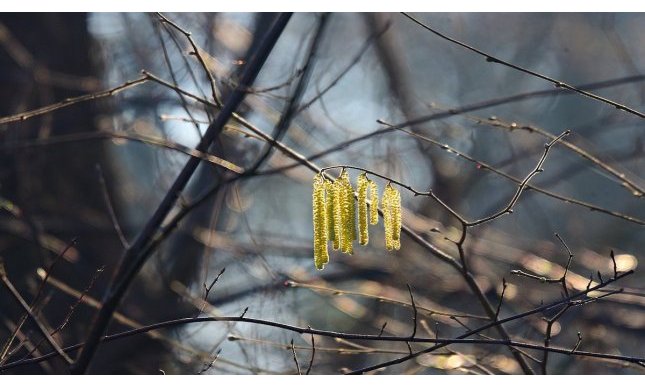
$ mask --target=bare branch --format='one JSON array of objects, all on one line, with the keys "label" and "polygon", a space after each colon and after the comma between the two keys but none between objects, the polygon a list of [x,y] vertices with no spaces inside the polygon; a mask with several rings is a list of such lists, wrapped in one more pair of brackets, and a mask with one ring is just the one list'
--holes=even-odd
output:
[{"label": "bare branch", "polygon": [[427,30],[444,39],[463,47],[484,57],[487,62],[502,64],[503,65],[533,76],[553,83],[555,87],[569,90],[590,98],[610,105],[619,110],[622,110],[637,116],[641,118],[645,118],[645,114],[638,111],[627,106],[589,92],[577,88],[566,83],[538,73],[500,59],[471,46],[449,37],[435,30],[428,25],[421,22],[408,14],[404,12],[402,14],[420,26]]}]

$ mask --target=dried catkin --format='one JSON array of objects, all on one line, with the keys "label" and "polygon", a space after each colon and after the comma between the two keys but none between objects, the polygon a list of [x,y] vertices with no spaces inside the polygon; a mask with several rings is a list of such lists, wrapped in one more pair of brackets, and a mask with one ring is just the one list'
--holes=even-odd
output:
[{"label": "dried catkin", "polygon": [[325,179],[324,187],[325,189],[326,213],[328,240],[332,242],[332,247],[334,250],[338,250],[340,246],[340,242],[335,229],[335,223],[334,219],[335,217],[334,206],[335,202],[334,185],[330,180]]},{"label": "dried catkin", "polygon": [[329,258],[327,246],[328,235],[326,214],[325,193],[325,184],[323,174],[319,174],[314,177],[313,186],[313,208],[314,250],[314,260],[315,266],[318,270],[322,270],[327,262],[329,262]]},{"label": "dried catkin", "polygon": [[379,200],[378,195],[378,189],[377,184],[373,181],[369,179],[369,187],[370,209],[370,224],[375,226],[378,222],[379,215],[378,214],[378,204]]},{"label": "dried catkin", "polygon": [[342,226],[341,251],[347,254],[353,254],[353,242],[356,236],[355,227],[355,215],[354,192],[347,172],[344,170],[338,180],[340,180],[342,196],[341,198],[342,212]]},{"label": "dried catkin", "polygon": [[365,173],[358,176],[357,183],[358,206],[359,242],[362,245],[367,245],[369,241],[368,226],[368,218],[367,197],[369,182],[367,178]]}]

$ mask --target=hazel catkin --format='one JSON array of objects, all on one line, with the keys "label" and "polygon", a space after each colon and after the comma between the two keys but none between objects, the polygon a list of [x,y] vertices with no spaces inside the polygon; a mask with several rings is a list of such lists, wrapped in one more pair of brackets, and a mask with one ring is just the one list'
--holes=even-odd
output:
[{"label": "hazel catkin", "polygon": [[343,229],[343,212],[342,197],[343,189],[341,180],[338,178],[332,183],[333,207],[333,220],[334,236],[333,245],[334,249],[342,249]]},{"label": "hazel catkin", "polygon": [[342,226],[341,251],[347,254],[353,255],[353,242],[356,236],[355,227],[355,214],[354,193],[348,173],[343,169],[339,178],[340,183],[342,214]]},{"label": "hazel catkin", "polygon": [[400,193],[397,189],[394,189],[392,200],[392,209],[391,213],[392,219],[392,232],[393,246],[394,250],[399,250],[401,245],[400,242],[401,229],[402,225],[401,202],[401,198]]},{"label": "hazel catkin", "polygon": [[[368,178],[365,172],[359,174],[355,193],[347,171],[343,169],[337,179],[333,181],[326,179],[322,172],[314,176],[312,197],[313,203],[314,258],[315,267],[321,271],[329,261],[328,243],[331,242],[333,249],[351,255],[353,254],[353,243],[356,239],[362,245],[367,245],[369,241],[369,224],[374,225],[378,223],[378,210],[380,201],[383,217],[385,240],[385,246],[387,250],[399,250],[401,245],[401,233],[402,221],[400,192],[389,181],[384,189],[382,196],[379,201],[378,185]],[[357,214],[358,216],[358,232],[356,225]]]},{"label": "hazel catkin", "polygon": [[381,201],[382,205],[383,219],[385,239],[385,245],[387,250],[393,250],[394,246],[393,235],[393,222],[392,211],[393,193],[394,189],[389,182],[383,192],[382,200]]},{"label": "hazel catkin", "polygon": [[377,225],[379,216],[378,211],[379,200],[378,193],[378,188],[376,182],[369,180],[369,186],[370,208],[370,225]]},{"label": "hazel catkin", "polygon": [[367,245],[369,241],[368,226],[368,219],[367,196],[369,186],[369,182],[367,178],[365,173],[358,176],[357,183],[358,209],[359,239],[360,245]]},{"label": "hazel catkin", "polygon": [[322,270],[325,264],[329,262],[329,256],[327,246],[328,235],[326,214],[325,193],[325,182],[322,174],[319,174],[314,177],[313,186],[313,192],[312,196],[313,202],[313,216],[314,262],[315,266],[318,270]]},{"label": "hazel catkin", "polygon": [[340,246],[339,237],[335,229],[335,220],[334,222],[335,211],[334,207],[335,197],[334,191],[335,191],[334,185],[330,180],[325,179],[324,185],[325,193],[326,213],[328,240],[332,242],[332,247],[334,250],[338,250]]},{"label": "hazel catkin", "polygon": [[384,190],[382,201],[383,218],[384,222],[385,244],[387,250],[400,250],[400,237],[402,224],[401,205],[401,199],[400,192],[391,185],[391,183],[388,183]]}]

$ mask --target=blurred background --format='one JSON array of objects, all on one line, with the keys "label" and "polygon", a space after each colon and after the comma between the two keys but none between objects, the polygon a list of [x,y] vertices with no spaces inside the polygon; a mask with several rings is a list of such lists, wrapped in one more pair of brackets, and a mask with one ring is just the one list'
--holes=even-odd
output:
[{"label": "blurred background", "polygon": [[[573,133],[550,151],[543,172],[530,182],[543,191],[527,190],[510,214],[470,229],[464,248],[472,275],[492,305],[498,305],[503,277],[508,282],[499,316],[507,317],[561,298],[562,286],[511,274],[511,269],[549,278],[562,277],[569,255],[553,233],[558,233],[575,254],[567,277],[569,290],[585,290],[591,274],[594,282],[613,277],[612,249],[619,271],[637,271],[606,290],[624,288],[624,292],[568,311],[553,325],[551,345],[573,349],[581,332],[580,350],[642,356],[645,336],[645,292],[640,264],[645,235],[643,119],[606,104],[553,87],[551,83],[495,63],[422,29],[402,14],[298,13],[293,16],[238,112],[263,133],[278,135],[284,144],[307,157],[338,147],[313,161],[320,167],[344,164],[370,169],[423,191],[430,190],[467,219],[478,219],[504,208],[519,185],[491,168],[521,180],[534,168],[550,137],[569,129]],[[275,15],[267,13],[171,13],[163,15],[190,34],[199,56],[185,34],[155,14],[135,13],[2,13],[0,17],[0,252],[9,279],[63,347],[82,342],[123,250],[132,243],[165,194],[216,113],[216,98],[224,101]],[[454,337],[488,320],[460,273],[404,236],[399,252],[385,250],[381,223],[371,228],[369,246],[356,246],[352,257],[332,250],[329,265],[321,272],[313,266],[311,183],[314,173],[275,149],[254,175],[229,182],[230,170],[203,161],[180,200],[182,206],[204,198],[159,246],[131,287],[108,331],[114,333],[170,319],[200,315],[245,316],[341,332],[405,335],[411,330],[410,284],[419,310],[419,337]],[[514,64],[587,89],[640,111],[645,110],[645,14],[430,13],[413,15],[447,35]],[[311,336],[251,324],[211,322],[176,327],[102,344],[90,370],[94,373],[243,374],[296,374],[290,340],[304,371],[311,357]],[[455,345],[376,372],[388,374],[522,373],[508,349],[502,346]],[[318,337],[311,374],[338,374],[408,354],[405,343],[354,342]],[[455,243],[462,231],[459,222],[431,199],[402,189],[403,222],[425,239],[457,258]],[[4,286],[0,291],[0,365],[52,351],[31,321],[21,322],[24,312]],[[232,120],[210,152],[242,168],[250,168],[266,148],[267,142]],[[551,354],[548,372],[560,374],[643,374],[643,368],[621,362]],[[514,340],[543,344],[549,313],[512,322],[506,327]],[[295,90],[315,41],[317,45],[306,87],[290,125],[282,133],[274,129]],[[450,114],[339,146],[393,124],[479,104],[463,114]],[[2,371],[8,373],[67,373],[64,362],[57,359]],[[26,112],[85,94],[94,98],[42,114],[19,118]],[[105,96],[96,94],[142,78],[142,69],[176,88],[146,79]],[[46,284],[39,290],[45,270],[50,273]],[[541,351],[526,351],[530,356],[542,359]],[[214,80],[215,97],[205,66]],[[382,193],[384,180],[375,178]]]}]

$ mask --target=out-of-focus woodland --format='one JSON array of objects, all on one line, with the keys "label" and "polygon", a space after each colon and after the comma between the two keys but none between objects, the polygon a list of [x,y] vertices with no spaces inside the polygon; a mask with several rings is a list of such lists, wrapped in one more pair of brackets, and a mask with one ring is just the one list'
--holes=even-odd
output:
[{"label": "out-of-focus woodland", "polygon": [[[324,374],[355,373],[400,374],[642,374],[645,370],[645,290],[641,265],[644,244],[645,14],[497,14],[493,13],[341,14],[81,13],[1,13],[0,24],[0,374],[124,373],[129,374]],[[312,179],[322,168],[346,165],[353,184],[363,168],[382,190],[391,179],[402,194],[404,228],[399,251],[385,250],[382,224],[371,226],[368,246],[355,243],[353,256],[330,249],[330,263],[320,272],[313,263]],[[175,190],[186,164],[198,165]],[[325,170],[331,180],[339,176],[340,167]]]}]

